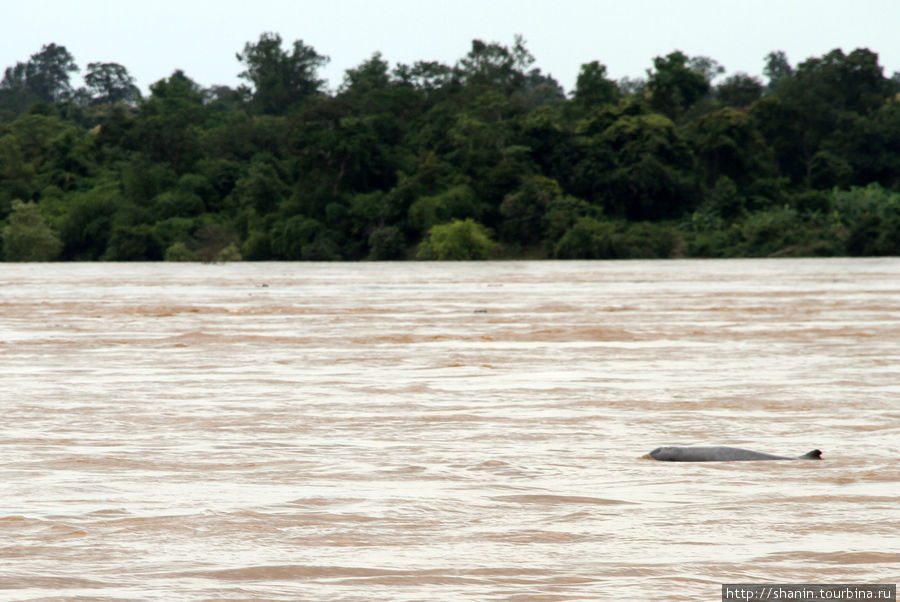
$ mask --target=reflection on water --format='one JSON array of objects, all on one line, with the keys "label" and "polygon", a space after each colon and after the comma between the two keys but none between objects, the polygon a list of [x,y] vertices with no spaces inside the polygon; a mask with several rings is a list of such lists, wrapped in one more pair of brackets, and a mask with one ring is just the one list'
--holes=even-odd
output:
[{"label": "reflection on water", "polygon": [[[0,598],[191,599],[719,599],[721,582],[896,582],[900,571],[900,466],[900,259],[699,261],[173,265],[159,264],[1,265],[0,270],[0,369],[4,385],[0,520]],[[655,446],[727,444],[790,456],[821,447],[823,462],[663,463],[641,458]]]}]

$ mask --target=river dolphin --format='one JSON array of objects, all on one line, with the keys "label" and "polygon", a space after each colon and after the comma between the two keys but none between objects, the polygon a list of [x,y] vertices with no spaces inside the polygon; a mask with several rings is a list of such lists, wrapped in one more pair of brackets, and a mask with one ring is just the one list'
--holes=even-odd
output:
[{"label": "river dolphin", "polygon": [[649,456],[655,460],[664,461],[689,462],[720,461],[750,461],[773,460],[820,460],[822,451],[816,449],[798,457],[787,457],[758,452],[739,448],[723,446],[689,447],[666,446],[657,448],[650,452]]}]

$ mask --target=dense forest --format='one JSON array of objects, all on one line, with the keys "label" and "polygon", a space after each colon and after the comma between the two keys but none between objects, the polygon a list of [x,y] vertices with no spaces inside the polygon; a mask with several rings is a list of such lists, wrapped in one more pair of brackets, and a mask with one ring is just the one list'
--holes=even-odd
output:
[{"label": "dense forest", "polygon": [[764,57],[764,80],[742,73],[728,74],[714,59],[675,52],[654,59],[644,78],[613,81],[600,61],[583,64],[571,94],[537,67],[521,36],[511,45],[478,41],[453,65],[427,61],[391,66],[378,52],[345,73],[342,84],[330,91],[317,73],[329,59],[300,40],[288,46],[277,34],[265,33],[238,52],[236,68],[245,86],[203,88],[180,70],[151,85],[145,97],[124,65],[91,62],[83,72],[84,87],[74,88],[70,77],[81,70],[65,47],[51,44],[6,70],[0,86],[0,230],[5,261],[77,260],[364,260],[523,258],[625,258],[868,255],[900,255],[900,76],[886,77],[874,51],[838,49],[792,66],[782,51]]}]

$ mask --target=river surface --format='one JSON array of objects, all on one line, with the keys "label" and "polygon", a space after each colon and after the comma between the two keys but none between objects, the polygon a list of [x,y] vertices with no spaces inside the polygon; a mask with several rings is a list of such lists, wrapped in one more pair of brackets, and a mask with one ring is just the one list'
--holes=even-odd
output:
[{"label": "river surface", "polygon": [[[719,600],[722,583],[897,583],[900,568],[900,258],[876,259],[470,263],[0,264],[0,600]],[[644,456],[656,446],[720,444],[794,456],[819,447],[823,461],[702,463],[657,462]]]}]

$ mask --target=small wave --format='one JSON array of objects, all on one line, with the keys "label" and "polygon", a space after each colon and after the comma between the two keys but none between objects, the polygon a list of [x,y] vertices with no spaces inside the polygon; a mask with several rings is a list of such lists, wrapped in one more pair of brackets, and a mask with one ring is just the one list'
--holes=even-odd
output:
[{"label": "small wave", "polygon": [[592,534],[577,533],[558,531],[552,531],[536,529],[529,529],[525,530],[492,532],[480,533],[478,536],[479,539],[512,543],[580,543],[596,541],[598,537]]},{"label": "small wave", "polygon": [[504,568],[485,568],[462,570],[457,568],[409,570],[367,567],[299,565],[273,565],[271,566],[255,566],[226,569],[190,571],[173,575],[180,578],[202,578],[235,581],[257,581],[314,580],[323,579],[345,581],[364,580],[368,583],[385,584],[399,584],[413,582],[418,585],[431,584],[454,584],[477,583],[485,580],[517,578],[545,575],[544,571],[530,569]]},{"label": "small wave", "polygon": [[900,563],[900,553],[878,552],[815,552],[804,550],[780,552],[767,555],[761,560],[774,561],[789,561],[802,560],[808,562],[818,562],[837,565]]},{"label": "small wave", "polygon": [[632,502],[602,498],[583,496],[574,496],[539,494],[525,494],[521,495],[498,496],[491,498],[496,500],[519,503],[548,504],[585,504],[608,505],[619,505],[632,504]]},{"label": "small wave", "polygon": [[112,587],[113,584],[100,581],[74,577],[64,577],[37,575],[25,575],[9,580],[0,577],[0,590],[22,590],[45,589],[51,590],[68,589],[95,589],[108,587]]}]

